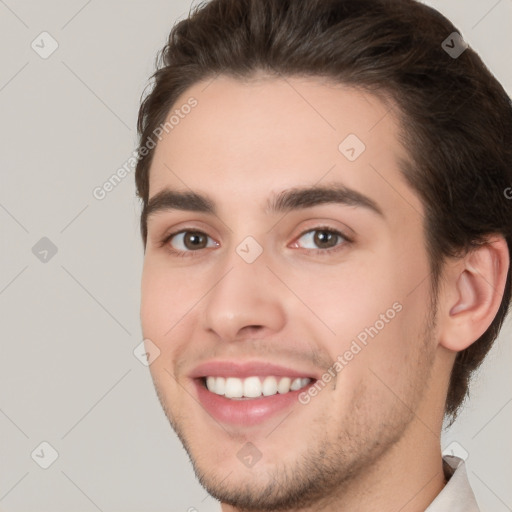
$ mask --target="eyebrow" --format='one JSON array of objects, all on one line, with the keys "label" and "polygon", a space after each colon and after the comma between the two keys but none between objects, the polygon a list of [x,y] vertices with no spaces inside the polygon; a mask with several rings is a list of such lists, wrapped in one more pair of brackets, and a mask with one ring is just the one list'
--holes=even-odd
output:
[{"label": "eyebrow", "polygon": [[[272,195],[268,200],[265,206],[265,214],[276,214],[313,207],[318,205],[330,203],[361,207],[366,209],[384,218],[383,211],[375,201],[367,196],[355,190],[340,184],[332,184],[325,186],[317,186],[298,188],[291,188]],[[209,196],[190,191],[178,191],[165,188],[153,196],[143,210],[141,220],[144,226],[147,226],[147,221],[149,217],[158,213],[173,210],[180,210],[204,213],[217,216],[217,208],[215,203]]]}]

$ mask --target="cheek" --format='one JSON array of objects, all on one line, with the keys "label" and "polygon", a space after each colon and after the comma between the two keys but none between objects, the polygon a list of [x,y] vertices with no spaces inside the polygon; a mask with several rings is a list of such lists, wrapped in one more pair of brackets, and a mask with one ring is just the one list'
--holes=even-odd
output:
[{"label": "cheek", "polygon": [[141,286],[141,302],[140,313],[143,336],[158,341],[168,337],[168,332],[186,312],[187,306],[192,302],[187,295],[191,295],[193,287],[183,282],[183,277],[177,272],[173,272],[154,257],[147,256],[144,263]]},{"label": "cheek", "polygon": [[[424,349],[427,342],[425,328],[428,312],[428,288],[426,282],[408,295],[399,288],[387,295],[385,301],[379,300],[370,301],[369,307],[373,313],[367,317],[361,327],[360,322],[365,313],[360,313],[358,322],[352,325],[354,334],[344,344],[349,345],[349,355],[352,359],[343,378],[360,382],[364,380],[375,397],[375,402],[379,402],[383,405],[397,400],[396,395],[404,402],[413,407],[417,391],[424,386],[428,364],[428,350]],[[353,357],[350,352],[358,352]],[[432,344],[430,352],[435,349]],[[355,381],[349,385],[357,385]]]},{"label": "cheek", "polygon": [[[395,316],[394,303],[400,300],[400,283],[394,276],[395,272],[389,255],[380,250],[381,257],[377,259],[372,252],[356,252],[353,257],[337,265],[318,266],[304,269],[296,268],[289,270],[288,282],[292,282],[294,291],[315,316],[307,315],[317,327],[318,334],[331,345],[334,349],[342,349],[361,333],[363,339],[365,330],[380,321],[380,315],[389,310],[389,316]],[[328,335],[327,327],[335,337]]]},{"label": "cheek", "polygon": [[[314,273],[314,280],[309,273],[296,272],[294,282],[297,293],[322,322],[315,322],[317,334],[333,360],[346,354],[346,359],[354,370],[359,367],[361,371],[369,367],[385,367],[387,373],[411,358],[423,342],[423,329],[429,301],[429,280],[423,277],[428,274],[427,263],[420,258],[403,260],[391,247],[380,247],[378,259],[370,251],[366,254],[358,253],[357,259],[337,267],[327,267]],[[327,326],[333,335],[326,331]]]},{"label": "cheek", "polygon": [[183,294],[190,293],[190,286],[184,286],[177,278],[177,274],[149,254],[144,261],[141,284],[141,295],[140,316],[143,338],[148,339],[159,349],[159,355],[151,364],[149,368],[161,402],[165,405],[166,398],[169,394],[175,396],[177,390],[175,382],[171,376],[175,373],[173,364],[176,358],[176,354],[182,349],[183,342],[178,341],[187,339],[183,332],[185,322],[181,321],[192,303]]},{"label": "cheek", "polygon": [[163,287],[157,271],[145,261],[142,275],[141,290],[141,301],[140,312],[142,328],[144,337],[152,339],[158,333],[162,331],[163,316],[161,310],[165,300],[165,288]]}]

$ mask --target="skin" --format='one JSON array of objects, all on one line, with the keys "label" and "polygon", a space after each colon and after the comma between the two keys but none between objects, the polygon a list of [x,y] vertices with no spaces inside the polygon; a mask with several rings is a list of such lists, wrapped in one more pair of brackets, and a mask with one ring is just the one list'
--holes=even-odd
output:
[{"label": "skin", "polygon": [[[176,101],[175,108],[194,96],[199,105],[157,144],[150,172],[150,198],[165,188],[208,194],[218,207],[217,216],[180,210],[161,211],[150,217],[142,280],[141,321],[144,336],[158,346],[161,355],[149,366],[155,387],[165,413],[188,452],[202,485],[222,503],[222,512],[278,510],[300,511],[397,510],[408,512],[424,510],[445,485],[439,443],[449,375],[456,354],[486,330],[498,308],[508,264],[508,253],[502,237],[495,237],[473,255],[447,261],[437,302],[437,316],[430,309],[430,274],[422,226],[424,207],[399,172],[398,161],[410,157],[398,141],[399,121],[378,97],[342,85],[330,85],[319,79],[259,77],[245,83],[221,75],[214,80],[195,84]],[[216,358],[266,361],[322,375],[363,329],[372,325],[397,301],[403,307],[307,406],[299,403],[258,425],[240,428],[216,422],[199,404],[189,373],[200,363]],[[359,206],[325,204],[277,215],[265,213],[264,204],[270,195],[289,188],[341,182],[375,200],[385,216]],[[182,235],[162,245],[165,235],[186,228],[208,234],[208,244],[189,257],[176,256],[170,249],[195,251],[183,245]],[[351,243],[337,238],[338,251],[328,253],[303,232],[327,226],[352,237]],[[365,143],[367,149],[352,163],[337,148],[350,132]],[[264,250],[250,265],[237,254],[236,247],[250,234]],[[263,455],[250,469],[237,458],[237,452],[250,440]]]}]

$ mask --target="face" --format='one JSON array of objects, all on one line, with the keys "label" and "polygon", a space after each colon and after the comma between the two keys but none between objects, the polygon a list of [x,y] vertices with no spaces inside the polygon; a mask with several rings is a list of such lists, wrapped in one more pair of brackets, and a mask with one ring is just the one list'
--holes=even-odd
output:
[{"label": "face", "polygon": [[[161,351],[149,368],[163,409],[188,452],[202,485],[223,503],[253,510],[276,510],[316,504],[331,499],[347,485],[392,454],[413,429],[411,419],[422,408],[435,350],[429,307],[429,270],[422,227],[423,205],[402,178],[397,163],[408,156],[398,141],[398,123],[387,106],[375,97],[350,88],[313,79],[262,79],[244,83],[222,76],[211,82],[195,84],[180,97],[173,109],[178,109],[192,97],[198,102],[157,144],[150,172],[150,209],[142,285],[141,322],[149,351]],[[186,193],[204,196],[205,201],[183,197]]]}]

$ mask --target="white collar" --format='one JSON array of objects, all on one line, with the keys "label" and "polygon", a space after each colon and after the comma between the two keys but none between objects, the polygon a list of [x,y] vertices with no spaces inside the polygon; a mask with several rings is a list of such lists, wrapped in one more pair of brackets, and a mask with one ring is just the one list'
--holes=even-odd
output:
[{"label": "white collar", "polygon": [[470,486],[465,465],[464,460],[453,456],[443,456],[443,468],[448,482],[440,493],[427,508],[424,512],[480,512],[473,492]]}]

